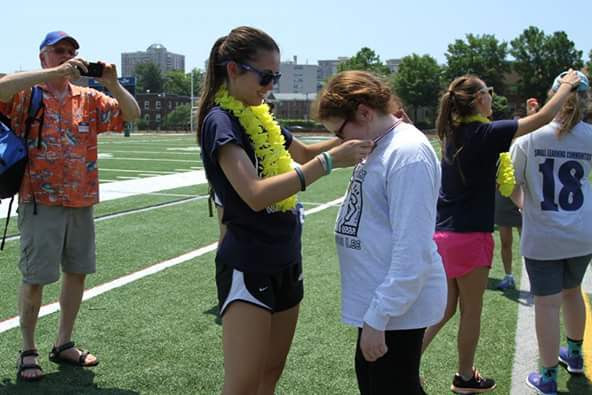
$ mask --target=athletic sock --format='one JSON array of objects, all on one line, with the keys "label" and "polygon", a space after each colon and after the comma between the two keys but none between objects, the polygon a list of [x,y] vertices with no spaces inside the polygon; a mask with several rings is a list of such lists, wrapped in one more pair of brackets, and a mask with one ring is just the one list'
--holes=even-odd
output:
[{"label": "athletic sock", "polygon": [[569,356],[580,356],[583,342],[583,340],[575,340],[568,338],[567,337],[568,355]]},{"label": "athletic sock", "polygon": [[551,381],[557,381],[558,365],[556,365],[552,367],[542,367],[541,370],[541,383],[545,383]]}]

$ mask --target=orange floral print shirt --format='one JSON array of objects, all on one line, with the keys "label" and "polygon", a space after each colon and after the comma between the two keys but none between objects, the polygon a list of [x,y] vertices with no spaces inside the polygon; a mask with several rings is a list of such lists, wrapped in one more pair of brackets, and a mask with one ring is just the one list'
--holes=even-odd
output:
[{"label": "orange floral print shirt", "polygon": [[[69,93],[62,103],[49,93],[46,86],[42,84],[44,109],[42,131],[39,137],[39,122],[33,123],[27,140],[29,157],[27,168],[19,194],[19,202],[31,202],[33,193],[37,203],[53,206],[76,207],[89,207],[99,202],[99,196],[97,159],[97,137],[99,133],[110,131],[123,131],[123,119],[117,100],[93,89],[70,84]],[[24,133],[31,91],[18,92],[9,103],[0,102],[0,111],[11,119],[13,131],[20,135]]]}]

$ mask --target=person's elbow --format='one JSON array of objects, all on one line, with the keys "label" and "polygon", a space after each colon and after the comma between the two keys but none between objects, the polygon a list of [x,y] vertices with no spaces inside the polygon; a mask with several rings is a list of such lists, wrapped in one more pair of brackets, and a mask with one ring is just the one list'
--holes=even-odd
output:
[{"label": "person's elbow", "polygon": [[272,202],[268,202],[265,198],[263,189],[253,183],[249,183],[248,188],[241,188],[237,191],[241,199],[249,208],[255,212],[261,211],[272,204]]},{"label": "person's elbow", "polygon": [[131,109],[127,111],[123,111],[122,113],[124,121],[129,122],[133,122],[139,119],[141,115],[141,112],[139,108],[140,107],[134,106],[136,108],[131,108]]},{"label": "person's elbow", "polygon": [[12,97],[7,90],[4,85],[2,79],[0,79],[0,102],[6,103],[9,102]]},{"label": "person's elbow", "polygon": [[266,202],[261,198],[255,195],[251,195],[243,198],[243,200],[247,205],[249,208],[255,212],[258,212],[264,210],[270,204]]}]

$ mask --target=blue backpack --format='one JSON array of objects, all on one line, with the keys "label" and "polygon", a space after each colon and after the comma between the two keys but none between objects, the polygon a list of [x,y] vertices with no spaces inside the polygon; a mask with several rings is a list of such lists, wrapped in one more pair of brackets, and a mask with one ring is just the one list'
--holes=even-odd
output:
[{"label": "blue backpack", "polygon": [[[0,246],[0,250],[3,250],[13,201],[21,186],[27,164],[28,152],[27,148],[28,144],[28,135],[34,121],[40,122],[39,134],[43,126],[43,92],[38,86],[34,86],[32,90],[28,113],[25,123],[25,129],[23,137],[17,136],[10,127],[10,120],[4,116],[0,116],[0,199],[11,198],[8,210],[3,237]],[[39,144],[42,136],[38,136],[38,142]]]}]

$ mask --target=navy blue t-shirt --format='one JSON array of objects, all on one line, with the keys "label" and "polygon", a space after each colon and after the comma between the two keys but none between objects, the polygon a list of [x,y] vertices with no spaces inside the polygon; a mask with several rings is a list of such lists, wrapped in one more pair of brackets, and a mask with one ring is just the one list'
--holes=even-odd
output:
[{"label": "navy blue t-shirt", "polygon": [[[302,226],[300,216],[301,205],[288,212],[272,212],[269,208],[258,212],[252,210],[239,196],[226,177],[218,162],[219,149],[226,144],[235,144],[244,149],[254,166],[258,167],[258,162],[248,137],[237,118],[219,107],[213,107],[206,116],[201,131],[201,154],[207,177],[221,201],[224,208],[222,222],[227,226],[227,231],[217,251],[216,261],[242,271],[268,273],[276,272],[301,261],[301,238]],[[286,148],[291,144],[293,137],[288,131],[282,129]],[[258,174],[262,175],[262,170],[259,166]]]},{"label": "navy blue t-shirt", "polygon": [[[476,122],[460,125],[457,130],[459,140],[454,148],[451,143],[446,145],[446,158],[441,159],[442,175],[442,184],[437,207],[437,222],[436,229],[440,231],[469,232],[493,232],[494,225],[495,196],[497,163],[500,153],[508,151],[518,126],[517,120],[504,120],[487,123]],[[462,148],[453,162],[454,155],[461,146]]]}]

